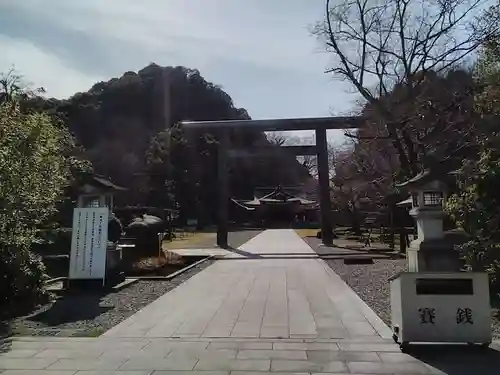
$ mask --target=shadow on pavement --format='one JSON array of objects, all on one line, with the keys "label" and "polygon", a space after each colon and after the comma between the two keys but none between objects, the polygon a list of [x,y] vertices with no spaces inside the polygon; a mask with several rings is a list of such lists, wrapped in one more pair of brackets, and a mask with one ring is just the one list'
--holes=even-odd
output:
[{"label": "shadow on pavement", "polygon": [[491,348],[483,348],[479,346],[463,345],[411,345],[407,348],[406,353],[428,365],[429,365],[447,375],[496,375],[500,374],[500,352]]},{"label": "shadow on pavement", "polygon": [[361,246],[360,247],[354,246],[350,246],[333,244],[332,246],[327,246],[322,244],[320,240],[319,240],[314,237],[307,237],[303,239],[315,252],[321,255],[349,255],[360,255],[364,254],[376,256],[383,256],[389,259],[403,259],[407,256],[398,252],[393,251],[389,249],[372,249]]},{"label": "shadow on pavement", "polygon": [[101,306],[100,303],[103,294],[99,293],[85,293],[79,294],[70,293],[58,299],[47,310],[34,314],[27,319],[29,320],[42,323],[48,326],[57,326],[66,323],[88,320],[91,320],[109,310],[113,308],[112,306]]},{"label": "shadow on pavement", "polygon": [[7,321],[2,320],[1,322],[0,320],[0,353],[4,353],[9,351],[11,344],[10,346],[11,340],[10,338],[11,334],[11,327],[9,322]]},{"label": "shadow on pavement", "polygon": [[234,258],[222,256],[218,257],[216,256],[218,260],[244,260],[267,259],[314,259],[337,260],[347,260],[349,259],[354,260],[358,259],[371,260],[383,260],[392,259],[387,256],[376,254],[355,254],[349,253],[345,254],[339,253],[326,254],[296,253],[266,253],[258,254],[250,253],[240,250],[232,250],[224,249],[242,256],[244,258]]},{"label": "shadow on pavement", "polygon": [[[253,258],[258,259],[262,258],[262,256],[258,254],[250,253],[243,250],[237,249],[231,246],[226,246],[228,247],[223,247],[223,249],[236,254],[243,256],[247,258]],[[232,258],[230,259],[234,259],[236,258]]]}]

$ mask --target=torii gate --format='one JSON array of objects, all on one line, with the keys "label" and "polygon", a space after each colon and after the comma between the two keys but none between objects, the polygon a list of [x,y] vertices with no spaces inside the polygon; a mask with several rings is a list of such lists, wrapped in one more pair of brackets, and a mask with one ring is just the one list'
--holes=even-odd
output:
[{"label": "torii gate", "polygon": [[229,131],[239,129],[249,129],[261,132],[280,131],[315,130],[316,146],[284,146],[296,155],[317,155],[320,195],[321,226],[322,240],[323,244],[328,246],[333,244],[331,210],[327,140],[327,129],[349,129],[360,128],[365,119],[358,116],[343,117],[300,118],[290,119],[244,120],[198,121],[185,121],[181,123],[185,130],[201,130],[212,131],[218,135],[218,180],[219,186],[218,207],[217,243],[220,247],[224,248],[228,246],[228,204],[229,200],[227,158],[232,151],[228,149],[229,141]]}]

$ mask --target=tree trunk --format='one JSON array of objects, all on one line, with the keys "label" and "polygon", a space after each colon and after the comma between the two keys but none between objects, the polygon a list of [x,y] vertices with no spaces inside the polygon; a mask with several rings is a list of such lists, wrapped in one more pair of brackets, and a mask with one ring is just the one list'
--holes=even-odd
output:
[{"label": "tree trunk", "polygon": [[350,210],[352,217],[352,227],[353,231],[356,236],[360,236],[361,234],[361,227],[359,219],[358,212],[355,206],[354,204],[352,210]]}]

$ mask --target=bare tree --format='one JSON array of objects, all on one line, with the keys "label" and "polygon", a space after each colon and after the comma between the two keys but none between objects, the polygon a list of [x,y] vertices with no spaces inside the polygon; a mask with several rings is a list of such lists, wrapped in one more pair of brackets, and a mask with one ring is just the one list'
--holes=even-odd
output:
[{"label": "bare tree", "polygon": [[[308,144],[313,146],[315,143],[314,136],[306,137],[308,136],[293,136],[287,135],[282,132],[271,132],[266,134],[268,141],[273,145],[280,146],[295,146]],[[309,173],[312,176],[317,177],[317,157],[314,155],[298,155],[296,158]]]},{"label": "bare tree", "polygon": [[371,107],[378,119],[382,121],[386,133],[377,137],[389,139],[396,152],[401,168],[413,173],[418,170],[417,150],[406,126],[408,121],[394,115],[387,100],[393,90],[398,87],[404,96],[399,98],[400,102],[407,102],[416,97],[419,84],[425,79],[427,72],[444,72],[462,62],[486,40],[498,32],[498,12],[493,12],[496,16],[487,18],[481,17],[491,3],[487,0],[326,0],[325,4],[326,16],[324,21],[317,25],[314,31],[324,42],[328,50],[337,58],[336,65],[327,71],[351,83]]},{"label": "bare tree", "polygon": [[7,101],[8,102],[14,99],[23,98],[28,98],[36,96],[36,95],[45,93],[45,91],[42,87],[34,89],[29,88],[25,82],[22,75],[20,75],[13,67],[6,73],[0,73],[0,103]]}]

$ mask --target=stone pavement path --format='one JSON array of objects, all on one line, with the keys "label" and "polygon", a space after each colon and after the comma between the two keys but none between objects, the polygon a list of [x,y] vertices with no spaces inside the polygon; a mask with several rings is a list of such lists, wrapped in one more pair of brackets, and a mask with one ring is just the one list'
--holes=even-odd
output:
[{"label": "stone pavement path", "polygon": [[234,253],[219,261],[104,334],[108,337],[202,337],[323,338],[385,337],[390,338],[391,334],[388,329],[377,317],[338,276],[334,274],[322,260],[311,258],[317,254],[292,230],[267,230],[241,246]]},{"label": "stone pavement path", "polygon": [[323,261],[311,257],[312,250],[291,230],[268,230],[255,237],[228,256],[190,279],[98,338],[22,338],[4,343],[0,349],[0,375],[25,374],[75,374],[84,375],[103,374],[142,375],[153,374],[256,375],[266,373],[299,374],[333,373],[350,374],[500,374],[500,363],[495,350],[449,349],[439,348],[410,355],[403,354],[391,340],[389,329]]}]

